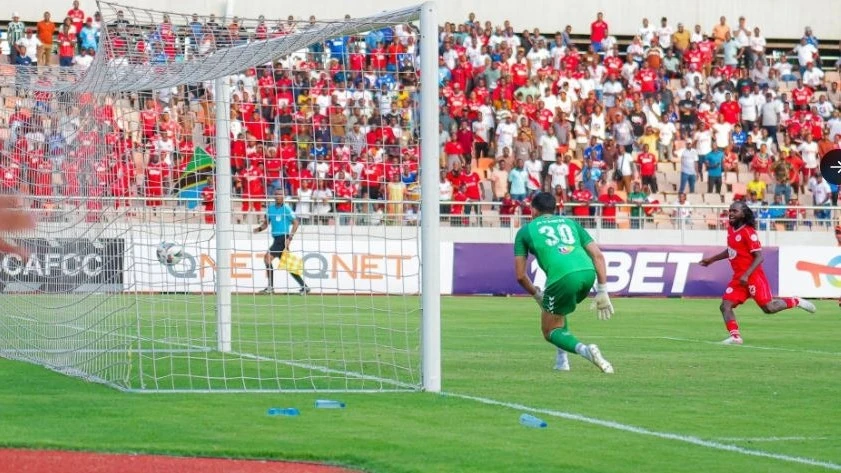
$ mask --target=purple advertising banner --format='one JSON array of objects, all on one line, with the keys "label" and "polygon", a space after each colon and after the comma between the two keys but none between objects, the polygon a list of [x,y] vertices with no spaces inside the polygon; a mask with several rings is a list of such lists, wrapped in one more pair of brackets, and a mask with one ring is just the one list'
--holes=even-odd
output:
[{"label": "purple advertising banner", "polygon": [[[715,297],[721,296],[733,276],[728,260],[720,261],[705,269],[697,263],[705,256],[710,256],[722,251],[723,247],[699,246],[628,246],[606,245],[601,247],[606,259],[608,279],[608,291],[612,294],[649,296],[653,295]],[[513,244],[454,243],[454,256],[453,294],[525,294],[514,277]],[[778,293],[779,253],[778,248],[763,248],[764,268],[774,294]],[[545,287],[545,276],[531,257],[527,272],[537,286]]]}]

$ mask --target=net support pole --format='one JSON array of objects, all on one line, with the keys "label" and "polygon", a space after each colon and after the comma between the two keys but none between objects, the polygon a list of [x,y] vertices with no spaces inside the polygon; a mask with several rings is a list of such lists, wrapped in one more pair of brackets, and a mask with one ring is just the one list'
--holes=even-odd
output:
[{"label": "net support pole", "polygon": [[430,392],[441,392],[441,372],[440,268],[439,205],[439,175],[438,136],[439,120],[437,67],[438,43],[437,6],[432,2],[426,2],[421,6],[419,51],[420,55],[420,122],[421,226],[421,304],[422,312],[421,333],[422,355],[422,385],[424,390]]},{"label": "net support pole", "polygon": [[232,322],[231,317],[231,257],[233,236],[232,213],[232,183],[230,153],[230,128],[229,124],[230,104],[230,90],[224,78],[217,78],[215,82],[214,98],[216,113],[216,130],[215,189],[215,206],[216,274],[215,281],[217,328],[217,351],[226,353],[231,351]]}]

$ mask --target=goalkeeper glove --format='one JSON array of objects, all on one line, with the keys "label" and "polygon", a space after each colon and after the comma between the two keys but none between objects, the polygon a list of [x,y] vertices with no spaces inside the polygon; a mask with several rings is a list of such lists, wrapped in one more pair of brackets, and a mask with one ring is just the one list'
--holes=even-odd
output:
[{"label": "goalkeeper glove", "polygon": [[614,309],[606,289],[606,284],[597,284],[597,293],[591,306],[591,307],[596,309],[599,319],[604,320],[609,320],[614,313]]},{"label": "goalkeeper glove", "polygon": [[542,310],[543,309],[543,305],[544,293],[541,288],[537,287],[536,286],[536,291],[533,297],[541,309]]}]

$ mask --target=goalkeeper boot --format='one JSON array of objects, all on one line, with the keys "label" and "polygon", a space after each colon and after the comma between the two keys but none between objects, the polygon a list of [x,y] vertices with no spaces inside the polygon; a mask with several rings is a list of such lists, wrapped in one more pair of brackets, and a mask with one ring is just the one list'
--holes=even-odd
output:
[{"label": "goalkeeper boot", "polygon": [[557,351],[556,360],[555,367],[554,365],[554,370],[563,371],[570,371],[570,367],[568,359],[567,352],[559,348]]},{"label": "goalkeeper boot", "polygon": [[609,374],[615,373],[612,364],[605,359],[602,355],[597,345],[591,343],[588,347],[591,361],[604,373]]},{"label": "goalkeeper boot", "polygon": [[307,286],[303,286],[299,291],[301,295],[306,295],[310,293],[311,292],[311,288]]},{"label": "goalkeeper boot", "polygon": [[797,307],[802,309],[809,313],[816,313],[816,306],[811,302],[803,298],[797,297]]},{"label": "goalkeeper boot", "polygon": [[272,287],[267,287],[259,292],[261,293],[259,294],[273,294],[274,292],[274,288]]}]

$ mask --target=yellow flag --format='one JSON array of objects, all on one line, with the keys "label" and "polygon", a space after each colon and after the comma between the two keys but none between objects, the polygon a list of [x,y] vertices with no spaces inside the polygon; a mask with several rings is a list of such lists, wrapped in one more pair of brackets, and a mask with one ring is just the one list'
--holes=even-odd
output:
[{"label": "yellow flag", "polygon": [[301,275],[303,271],[303,259],[299,256],[289,251],[284,251],[280,258],[279,265],[279,269],[283,269],[287,271],[292,274]]}]

